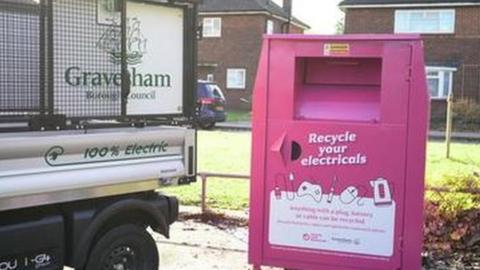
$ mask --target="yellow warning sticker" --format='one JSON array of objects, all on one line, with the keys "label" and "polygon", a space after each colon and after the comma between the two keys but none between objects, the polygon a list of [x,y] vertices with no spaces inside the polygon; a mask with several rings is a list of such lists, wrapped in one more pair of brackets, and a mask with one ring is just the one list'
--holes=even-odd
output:
[{"label": "yellow warning sticker", "polygon": [[350,48],[349,44],[343,43],[328,43],[324,45],[324,54],[325,56],[344,55],[349,55],[350,53]]}]

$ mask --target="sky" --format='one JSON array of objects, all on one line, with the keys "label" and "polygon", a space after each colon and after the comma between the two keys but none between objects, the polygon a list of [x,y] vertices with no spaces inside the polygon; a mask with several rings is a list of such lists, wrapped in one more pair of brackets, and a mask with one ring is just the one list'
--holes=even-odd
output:
[{"label": "sky", "polygon": [[[313,28],[306,33],[313,34],[335,34],[335,27],[338,21],[343,17],[343,13],[339,9],[337,5],[341,0],[293,0],[293,15],[298,18],[310,25]],[[281,6],[282,4],[282,0],[273,0]]]}]

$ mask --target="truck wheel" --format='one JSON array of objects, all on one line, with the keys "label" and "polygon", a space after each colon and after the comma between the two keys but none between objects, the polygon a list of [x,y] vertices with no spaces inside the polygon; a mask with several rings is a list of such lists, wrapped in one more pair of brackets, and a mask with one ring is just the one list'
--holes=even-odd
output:
[{"label": "truck wheel", "polygon": [[159,262],[158,252],[156,244],[152,236],[141,227],[134,225],[122,225],[109,231],[101,237],[92,250],[88,259],[85,270],[158,270]]},{"label": "truck wheel", "polygon": [[214,122],[200,122],[199,125],[202,129],[206,130],[210,130],[214,128],[216,124],[216,122],[212,121]]}]

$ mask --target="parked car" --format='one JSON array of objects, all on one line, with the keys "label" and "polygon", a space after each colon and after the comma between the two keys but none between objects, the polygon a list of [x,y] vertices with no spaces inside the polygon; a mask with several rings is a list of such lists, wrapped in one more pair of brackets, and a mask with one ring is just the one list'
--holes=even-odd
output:
[{"label": "parked car", "polygon": [[198,99],[197,101],[199,114],[198,121],[199,126],[204,129],[210,129],[214,127],[217,122],[222,122],[226,121],[226,114],[225,110],[226,100],[224,95],[221,89],[215,83],[203,81],[198,81],[197,94]]}]

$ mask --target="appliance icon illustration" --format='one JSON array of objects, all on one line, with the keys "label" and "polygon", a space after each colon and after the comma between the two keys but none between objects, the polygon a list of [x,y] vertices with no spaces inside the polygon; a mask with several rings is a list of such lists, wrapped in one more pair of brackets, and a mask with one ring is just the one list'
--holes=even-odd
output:
[{"label": "appliance icon illustration", "polygon": [[285,178],[283,174],[277,174],[275,178],[275,182],[274,193],[277,200],[281,200],[282,198],[282,190],[284,190],[283,185],[285,181],[284,178]]},{"label": "appliance icon illustration", "polygon": [[275,178],[275,182],[274,193],[277,200],[281,200],[282,198],[282,191],[285,191],[286,200],[287,199],[291,201],[295,200],[295,186],[294,188],[295,177],[294,173],[289,173],[288,175],[282,174],[277,174]]},{"label": "appliance icon illustration", "polygon": [[285,182],[285,185],[288,191],[292,191],[291,192],[287,192],[287,199],[292,201],[293,200],[295,199],[294,187],[295,177],[294,173],[289,173],[288,177],[288,181]]},{"label": "appliance icon illustration", "polygon": [[309,182],[306,181],[302,183],[298,189],[297,194],[300,197],[309,196],[313,198],[316,202],[321,202],[323,194],[322,187],[319,185],[313,184]]},{"label": "appliance icon illustration", "polygon": [[334,198],[335,192],[335,188],[338,181],[338,177],[336,176],[335,176],[331,186],[330,189],[330,193],[328,195],[327,201],[329,204],[332,203],[332,202]]},{"label": "appliance icon illustration", "polygon": [[391,205],[392,203],[392,195],[390,187],[388,180],[387,180],[383,178],[379,178],[376,180],[370,181],[370,184],[373,188],[374,201],[375,205]]},{"label": "appliance icon illustration", "polygon": [[359,189],[353,186],[349,186],[340,194],[339,198],[342,203],[347,205],[352,203],[358,198],[359,198]]}]

